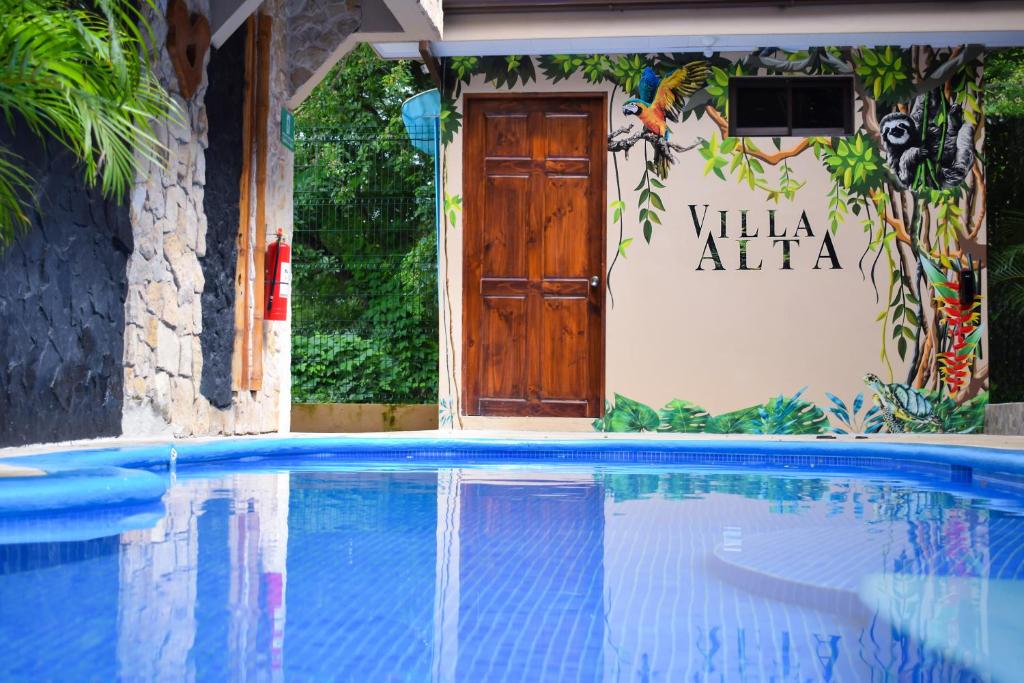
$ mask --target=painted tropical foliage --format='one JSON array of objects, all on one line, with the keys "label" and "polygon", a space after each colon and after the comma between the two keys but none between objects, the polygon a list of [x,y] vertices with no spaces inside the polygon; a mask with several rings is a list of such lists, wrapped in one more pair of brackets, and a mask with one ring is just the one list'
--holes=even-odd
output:
[{"label": "painted tropical foliage", "polygon": [[916,390],[901,384],[883,386],[877,391],[873,403],[865,404],[864,393],[858,393],[849,406],[835,395],[826,393],[831,403],[824,409],[802,398],[804,388],[790,396],[780,394],[764,403],[713,416],[699,404],[675,398],[659,410],[617,393],[613,402],[606,403],[604,416],[593,421],[595,431],[611,432],[711,433],[718,434],[796,435],[876,433],[880,431],[970,433],[980,429],[988,396],[986,391],[961,404],[937,391]]},{"label": "painted tropical foliage", "polygon": [[[796,199],[806,186],[790,162],[797,157],[814,157],[828,178],[827,219],[831,233],[860,227],[865,245],[857,267],[873,289],[879,307],[875,323],[879,328],[878,369],[879,381],[866,383],[866,392],[847,404],[832,395],[824,410],[806,401],[800,392],[716,417],[696,405],[680,399],[658,410],[618,395],[594,428],[609,431],[689,431],[804,434],[830,431],[968,431],[980,429],[988,385],[988,365],[983,363],[982,290],[986,268],[984,233],[986,177],[979,148],[984,132],[981,80],[981,49],[976,46],[945,48],[880,46],[787,51],[768,47],[737,58],[695,53],[458,57],[447,60],[442,108],[443,141],[450,142],[461,128],[459,105],[462,88],[479,75],[496,88],[511,88],[544,78],[554,84],[574,76],[610,89],[608,146],[615,190],[609,209],[619,242],[605,282],[612,291],[614,267],[641,236],[648,245],[663,224],[663,196],[674,167],[685,161],[702,165],[704,175],[714,182],[735,183],[761,195],[768,205]],[[853,78],[859,125],[853,135],[796,139],[729,137],[729,77],[753,75],[845,75]],[[641,153],[646,162],[639,178],[622,177],[618,157]],[[671,132],[690,119],[702,124],[689,140]]]},{"label": "painted tropical foliage", "polygon": [[802,390],[791,396],[779,395],[762,404],[714,416],[699,405],[683,400],[675,399],[657,411],[646,405],[617,394],[614,403],[607,404],[604,417],[595,421],[594,426],[598,431],[619,432],[634,432],[641,431],[690,433],[694,432],[764,434],[818,434],[828,432],[828,419],[820,408],[801,398]]}]

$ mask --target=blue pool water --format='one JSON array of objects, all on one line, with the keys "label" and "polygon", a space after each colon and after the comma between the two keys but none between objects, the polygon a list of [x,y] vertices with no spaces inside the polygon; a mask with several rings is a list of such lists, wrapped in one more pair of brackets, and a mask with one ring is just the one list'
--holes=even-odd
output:
[{"label": "blue pool water", "polygon": [[948,476],[773,468],[724,470],[703,466],[517,462],[346,461],[253,458],[177,468],[161,500],[65,511],[0,512],[0,680],[577,681],[1019,681],[1024,662],[1024,499],[981,480],[953,483]]}]

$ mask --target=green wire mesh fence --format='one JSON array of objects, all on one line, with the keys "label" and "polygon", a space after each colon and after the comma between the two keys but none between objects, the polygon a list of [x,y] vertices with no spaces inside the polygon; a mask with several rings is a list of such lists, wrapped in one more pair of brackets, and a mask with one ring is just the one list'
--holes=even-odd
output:
[{"label": "green wire mesh fence", "polygon": [[410,131],[393,127],[369,130],[335,129],[298,129],[295,142],[294,233],[292,323],[292,394],[294,403],[432,403],[436,401],[438,368],[438,324],[434,176],[434,159],[413,146],[411,139],[433,142],[434,128]]}]

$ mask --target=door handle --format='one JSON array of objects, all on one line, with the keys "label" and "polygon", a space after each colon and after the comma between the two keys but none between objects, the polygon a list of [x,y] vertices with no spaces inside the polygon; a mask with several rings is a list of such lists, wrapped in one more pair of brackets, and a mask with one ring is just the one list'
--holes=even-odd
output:
[{"label": "door handle", "polygon": [[599,286],[600,282],[600,277],[595,275],[591,277],[589,281],[589,285],[591,288],[595,288]]}]

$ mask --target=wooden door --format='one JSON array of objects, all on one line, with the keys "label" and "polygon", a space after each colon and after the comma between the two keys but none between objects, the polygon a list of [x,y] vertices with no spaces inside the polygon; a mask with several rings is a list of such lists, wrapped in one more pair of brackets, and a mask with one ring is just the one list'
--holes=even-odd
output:
[{"label": "wooden door", "polygon": [[606,142],[604,96],[466,96],[463,173],[465,230],[464,241],[464,412],[471,415],[597,417],[602,409],[604,334],[604,210]]}]

